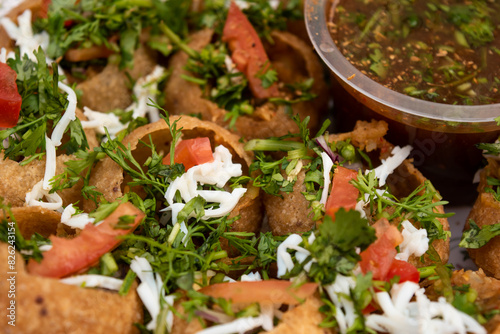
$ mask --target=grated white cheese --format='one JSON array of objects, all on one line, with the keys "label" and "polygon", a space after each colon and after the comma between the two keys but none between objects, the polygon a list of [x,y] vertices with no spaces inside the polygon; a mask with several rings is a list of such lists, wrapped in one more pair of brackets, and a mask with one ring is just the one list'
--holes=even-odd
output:
[{"label": "grated white cheese", "polygon": [[112,113],[104,113],[97,111],[92,110],[84,105],[83,110],[84,115],[87,117],[88,121],[81,121],[82,127],[84,129],[94,129],[98,133],[103,135],[106,134],[105,128],[107,129],[112,139],[121,131],[127,128],[126,124],[121,123],[119,117]]},{"label": "grated white cheese", "polygon": [[410,256],[414,255],[418,257],[423,255],[428,249],[429,239],[427,236],[427,232],[424,228],[416,229],[411,222],[406,220],[401,223],[403,227],[402,234],[403,238],[404,238],[403,242],[399,245],[400,251],[395,257],[400,260],[407,261]]},{"label": "grated white cheese", "polygon": [[55,146],[61,146],[61,140],[70,122],[76,119],[76,113],[77,99],[76,94],[73,89],[68,86],[62,82],[58,82],[58,88],[67,93],[68,106],[65,112],[57,124],[52,133],[51,138]]},{"label": "grated white cheese", "polygon": [[[163,287],[163,282],[159,274],[157,272],[155,277],[151,266],[147,259],[136,256],[131,262],[130,269],[136,273],[141,282],[136,290],[144,305],[150,314],[152,319],[145,327],[149,330],[155,330],[157,325],[158,320],[157,319],[161,310],[161,299],[167,304],[163,307],[173,307],[175,299],[174,295],[167,296],[164,294]],[[174,319],[172,311],[168,310],[166,317],[167,330],[170,332],[172,328]]]},{"label": "grated white cheese", "polygon": [[291,249],[296,251],[295,256],[298,261],[302,263],[310,254],[310,252],[304,248],[299,246],[302,241],[302,237],[297,234],[292,234],[286,239],[278,246],[277,253],[277,265],[278,269],[277,276],[279,278],[286,274],[288,272],[292,270],[294,266],[291,254],[286,250]]},{"label": "grated white cheese", "polygon": [[158,83],[165,74],[166,70],[162,66],[156,65],[152,72],[146,76],[139,78],[134,86],[133,91],[137,101],[131,104],[126,110],[128,111],[133,110],[133,118],[144,117],[149,116],[150,122],[154,122],[160,119],[159,113],[157,108],[148,105],[150,99],[156,103],[156,96],[158,92]]},{"label": "grated white cheese", "polygon": [[[240,0],[236,0],[235,2],[240,9],[242,10],[246,9],[250,7],[249,1]],[[268,0],[269,3],[272,9],[277,10],[280,4],[280,0]],[[229,6],[229,2],[227,2],[227,6]]]},{"label": "grated white cheese", "polygon": [[274,328],[274,312],[275,306],[271,303],[259,303],[260,306],[261,316],[263,319],[262,328],[266,331],[272,331]]},{"label": "grated white cheese", "polygon": [[[43,180],[35,185],[30,192],[26,193],[25,201],[28,206],[39,206],[51,210],[58,211],[62,211],[62,200],[60,196],[56,193],[50,194],[48,190],[43,189]],[[46,203],[39,200],[45,197],[47,201]]]},{"label": "grated white cheese", "polygon": [[353,277],[337,274],[337,276],[334,283],[329,285],[324,286],[325,290],[336,307],[335,317],[341,334],[347,333],[348,329],[354,324],[358,316],[355,309],[354,304],[350,298],[350,290],[355,288],[356,283]]},{"label": "grated white cheese", "polygon": [[[177,224],[177,216],[187,202],[199,195],[209,203],[220,203],[219,209],[206,209],[204,219],[212,217],[221,217],[231,212],[241,198],[246,192],[246,188],[236,188],[230,193],[225,191],[205,190],[198,190],[198,184],[206,184],[215,185],[220,188],[224,187],[231,177],[237,177],[242,175],[242,165],[232,163],[232,156],[228,149],[221,145],[215,148],[215,152],[213,153],[214,161],[212,162],[194,166],[181,176],[174,180],[168,188],[165,194],[165,198],[169,205],[165,210],[172,211],[172,223]],[[174,197],[178,191],[184,203],[174,203]],[[187,228],[181,224],[181,231],[187,234]]]},{"label": "grated white cheese", "polygon": [[205,199],[208,203],[218,203],[220,204],[218,209],[205,209],[205,214],[202,219],[207,219],[213,217],[221,217],[229,214],[238,203],[243,196],[247,190],[246,188],[236,188],[230,193],[225,191],[205,190],[199,190],[198,195]]},{"label": "grated white cheese", "polygon": [[54,144],[52,140],[45,135],[46,147],[46,163],[44,176],[43,181],[43,189],[49,191],[52,187],[50,184],[50,180],[55,176],[56,168],[56,149]]},{"label": "grated white cheese", "polygon": [[261,276],[259,272],[252,272],[246,275],[242,275],[240,279],[243,282],[249,282],[262,281],[262,280]]},{"label": "grated white cheese", "polygon": [[13,51],[7,52],[6,48],[2,47],[0,50],[0,62],[5,63],[7,62],[7,59],[14,58],[15,58],[15,54]]},{"label": "grated white cheese", "polygon": [[321,155],[323,166],[324,172],[323,170],[324,183],[320,203],[324,205],[326,205],[330,185],[331,181],[330,174],[331,169],[333,166],[333,162],[329,155],[325,152],[322,152]]},{"label": "grated white cheese", "polygon": [[32,11],[27,10],[17,17],[18,24],[16,27],[16,24],[6,17],[0,17],[0,23],[3,27],[11,39],[15,40],[16,44],[19,48],[21,56],[27,55],[31,60],[36,61],[36,58],[33,51],[41,47],[46,50],[49,44],[49,34],[45,31],[38,34],[33,34],[32,24],[31,26],[32,18]]},{"label": "grated white cheese", "polygon": [[[382,160],[382,164],[374,169],[376,177],[379,179],[379,186],[385,185],[386,180],[389,175],[393,173],[396,168],[408,157],[412,149],[413,148],[409,145],[402,148],[398,147],[400,146],[395,146],[391,153],[393,155],[385,160]],[[366,174],[367,173],[371,170],[367,170]]]},{"label": "grated white cheese", "polygon": [[[430,301],[425,294],[425,290],[415,283],[407,281],[401,284],[396,284],[392,287],[390,296],[388,292],[380,292],[376,293],[376,298],[384,313],[382,314],[371,314],[367,316],[365,323],[367,327],[379,332],[390,333],[403,333],[414,334],[412,333],[439,334],[445,333],[453,334],[457,333],[464,334],[469,333],[486,334],[486,330],[470,316],[454,308],[451,304],[447,303],[444,297],[440,297],[437,302]],[[416,301],[411,302],[412,297],[416,295]]]},{"label": "grated white cheese", "polygon": [[25,1],[23,0],[7,0],[9,1],[4,0],[2,1],[0,1],[0,17],[3,17],[7,15],[10,11],[18,6]]},{"label": "grated white cheese", "polygon": [[[133,110],[132,117],[135,119],[139,117],[144,117],[148,116],[150,122],[158,121],[160,117],[158,109],[147,104],[152,100],[156,103],[156,96],[158,92],[158,83],[165,74],[165,68],[157,65],[149,75],[139,78],[133,88],[133,92],[137,100],[124,110],[129,111]],[[121,123],[119,117],[112,113],[105,113],[92,110],[88,107],[84,107],[84,114],[89,120],[81,122],[84,129],[94,129],[100,134],[105,134],[105,127],[111,138],[115,138],[118,133],[127,128],[128,124]]]},{"label": "grated white cheese", "polygon": [[111,277],[100,275],[80,275],[61,279],[60,282],[70,285],[74,285],[89,288],[95,288],[95,287],[118,291],[123,284],[123,280]]},{"label": "grated white cheese", "polygon": [[[52,249],[53,245],[49,244],[45,244],[47,245],[42,245],[37,248],[42,252],[45,252],[51,249]],[[26,255],[32,255],[33,253],[33,251],[31,250],[20,250],[20,253]]]},{"label": "grated white cheese", "polygon": [[249,317],[239,318],[231,322],[214,326],[205,329],[197,332],[197,334],[228,334],[237,333],[242,334],[246,332],[262,326],[267,322],[266,316],[260,315],[257,317]]},{"label": "grated white cheese", "polygon": [[75,215],[76,209],[73,204],[69,204],[64,210],[61,216],[61,223],[62,223],[73,228],[85,229],[84,228],[86,225],[95,221],[95,218],[90,218],[87,213],[82,213]]}]

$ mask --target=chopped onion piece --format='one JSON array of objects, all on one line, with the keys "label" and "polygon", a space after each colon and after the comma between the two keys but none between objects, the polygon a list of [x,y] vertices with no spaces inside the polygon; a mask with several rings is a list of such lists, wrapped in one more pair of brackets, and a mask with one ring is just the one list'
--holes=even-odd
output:
[{"label": "chopped onion piece", "polygon": [[340,161],[340,157],[339,155],[334,153],[330,148],[324,137],[325,136],[320,136],[315,139],[316,142],[331,159],[334,164]]}]

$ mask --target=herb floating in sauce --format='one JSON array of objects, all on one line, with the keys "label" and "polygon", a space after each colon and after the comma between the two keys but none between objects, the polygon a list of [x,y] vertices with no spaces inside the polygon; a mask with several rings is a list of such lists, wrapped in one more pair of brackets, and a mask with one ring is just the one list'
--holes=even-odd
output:
[{"label": "herb floating in sauce", "polygon": [[335,42],[345,57],[362,72],[374,80],[393,90],[425,100],[449,104],[475,105],[500,103],[500,14],[500,1],[475,0],[471,1],[457,0],[438,1],[432,0],[401,1],[397,0],[341,0],[335,9],[334,15],[330,20],[330,31]]}]

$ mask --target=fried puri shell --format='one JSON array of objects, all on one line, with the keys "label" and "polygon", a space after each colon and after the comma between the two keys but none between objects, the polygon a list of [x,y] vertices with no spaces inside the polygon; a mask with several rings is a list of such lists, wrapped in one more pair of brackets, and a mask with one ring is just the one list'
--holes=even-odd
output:
[{"label": "fried puri shell", "polygon": [[[268,51],[271,63],[278,73],[281,83],[292,83],[301,82],[309,78],[314,78],[313,92],[320,96],[312,101],[303,102],[292,105],[292,114],[299,114],[302,120],[307,116],[311,116],[310,127],[315,128],[319,122],[319,112],[326,106],[326,86],[322,77],[321,66],[316,56],[308,44],[291,34],[284,32],[272,32],[275,43]],[[209,120],[227,128],[230,123],[224,118],[228,112],[204,97],[204,93],[198,85],[183,79],[182,75],[192,76],[192,74],[184,69],[189,56],[183,52],[179,52],[171,58],[170,67],[172,73],[165,88],[166,109],[175,114],[195,113],[200,115],[203,120]],[[270,103],[266,103],[261,106],[257,107],[252,115],[245,115],[239,116],[232,131],[247,139],[260,138],[267,138],[273,136],[281,136],[290,132],[294,133],[298,131],[297,125],[285,111],[284,107]],[[198,52],[211,42],[213,35],[213,30],[205,29],[192,34],[189,46]]]},{"label": "fried puri shell", "polygon": [[[35,185],[44,178],[45,168],[45,160],[34,160],[24,166],[15,161],[8,159],[4,159],[3,154],[0,154],[0,185],[0,197],[3,197],[6,203],[11,204],[12,207],[20,207],[24,206],[25,202],[26,193],[30,192],[34,185]],[[62,198],[64,207],[75,202],[82,200],[81,192],[82,182],[80,182],[72,188],[62,190],[57,192]],[[56,159],[56,175],[62,173],[65,167],[64,162],[75,159],[75,156],[59,155]]]},{"label": "fried puri shell", "polygon": [[[303,170],[298,174],[296,182],[291,193],[280,192],[281,197],[264,194],[264,204],[269,225],[274,235],[285,235],[291,233],[299,233],[309,231],[315,224],[312,218],[312,214],[309,202],[304,197],[301,193],[306,190],[304,185],[305,173]],[[359,121],[353,131],[348,133],[336,134],[330,135],[329,142],[335,142],[350,139],[353,145],[369,152],[379,148],[382,142],[383,137],[387,131],[388,127],[385,122],[378,122],[374,121],[370,122]]]},{"label": "fried puri shell", "polygon": [[305,173],[302,169],[297,176],[297,179],[293,187],[293,191],[289,193],[281,192],[281,197],[264,193],[263,198],[269,226],[274,235],[286,235],[290,233],[302,233],[310,230],[315,226],[315,222],[312,218],[311,208],[309,207],[309,203],[301,193],[306,191],[304,182],[305,178]]},{"label": "fried puri shell", "polygon": [[[420,186],[427,180],[414,166],[409,160],[405,160],[387,179],[387,183],[392,193],[399,198],[407,197],[412,192]],[[449,245],[450,241],[448,237],[446,240],[440,239],[434,240],[432,244],[436,251],[439,255],[442,263],[447,263],[449,256]],[[430,265],[432,265],[435,261],[426,254],[424,257],[423,262],[420,257],[410,256],[408,261],[418,268]],[[438,220],[441,224],[445,232],[450,230],[448,219],[444,218],[438,218]],[[436,206],[436,212],[444,214],[444,210],[443,206]],[[420,225],[418,221],[412,221],[412,222],[416,228],[420,228]],[[400,220],[394,220],[393,224],[399,224]]]},{"label": "fried puri shell", "polygon": [[[305,174],[302,170],[298,175],[296,183],[292,193],[280,193],[281,197],[265,194],[264,203],[269,225],[273,234],[280,235],[305,232],[311,229],[315,223],[312,219],[312,213],[308,202],[301,193],[305,191],[304,180]],[[350,140],[354,146],[368,152],[378,152],[381,159],[387,158],[394,147],[383,138],[387,131],[388,127],[384,121],[358,121],[353,132],[330,135],[329,140],[331,142]],[[388,185],[395,196],[399,198],[407,196],[425,182],[426,178],[417,170],[409,160],[405,160],[387,180]],[[449,239],[444,240],[434,240],[433,245],[440,256],[442,262],[446,263],[449,257]],[[413,256],[408,261],[418,267],[429,265],[432,261],[426,255],[423,261]],[[438,218],[444,230],[449,232],[449,224],[446,218]],[[444,213],[443,207],[439,205],[436,209],[439,213]],[[400,220],[393,220],[392,224],[399,224]],[[418,222],[413,222],[418,229]]]},{"label": "fried puri shell", "polygon": [[132,94],[130,88],[130,81],[127,75],[127,72],[134,81],[150,73],[157,63],[155,53],[144,47],[139,47],[134,53],[134,67],[131,69],[122,70],[115,64],[109,63],[102,71],[83,82],[77,85],[77,89],[81,90],[83,94],[80,101],[81,107],[85,106],[95,111],[106,112],[115,109],[124,109],[132,103]]},{"label": "fried puri shell", "polygon": [[[239,141],[239,137],[213,123],[188,116],[171,116],[170,121],[171,125],[177,120],[177,128],[182,130],[182,139],[187,139],[201,137],[209,137],[213,149],[219,145],[224,145],[231,153],[233,157],[233,162],[242,164],[243,174],[248,174],[248,167],[252,160],[252,156],[244,150],[242,145]],[[167,154],[170,149],[171,135],[167,124],[163,119],[157,122],[148,124],[138,128],[124,138],[123,143],[126,147],[130,146],[134,157],[142,166],[151,154],[151,149],[143,143],[150,144],[150,139],[158,151]],[[124,178],[122,168],[108,157],[107,157],[97,165],[89,183],[96,186],[96,190],[102,192],[106,200],[112,201],[124,194]],[[259,190],[249,184],[246,193],[232,212],[230,217],[241,216],[232,226],[232,231],[244,231],[255,232],[259,231],[262,218]],[[91,210],[93,203],[86,201],[84,208]]]},{"label": "fried puri shell", "polygon": [[[499,164],[496,160],[489,159],[489,164],[481,173],[480,183],[478,188],[479,194],[468,217],[467,221],[465,225],[465,230],[470,229],[469,220],[473,220],[480,228],[498,223],[500,215],[500,202],[496,200],[492,193],[486,192],[487,184],[487,177],[494,177],[498,178],[500,174]],[[469,256],[473,259],[477,266],[483,269],[485,273],[500,280],[500,259],[499,255],[500,249],[500,236],[492,238],[486,245],[476,249],[468,249]]]},{"label": "fried puri shell", "polygon": [[61,220],[61,213],[40,207],[34,206],[36,207],[19,207],[10,209],[13,217],[8,215],[4,217],[1,211],[0,214],[0,220],[6,218],[11,222],[14,218],[22,236],[26,239],[30,239],[33,234],[38,233],[46,238],[52,235],[56,234],[57,228]]},{"label": "fried puri shell", "polygon": [[323,304],[319,298],[315,296],[313,296],[306,299],[305,302],[289,311],[285,312],[279,324],[272,330],[265,333],[274,334],[287,334],[291,333],[302,334],[320,334],[335,333],[337,332],[335,328],[323,328],[318,326],[324,319],[324,315],[318,311]]},{"label": "fried puri shell", "polygon": [[[487,312],[498,309],[500,308],[500,280],[490,277],[488,277],[482,269],[475,271],[462,269],[458,271],[453,271],[451,278],[451,285],[455,287],[460,287],[466,285],[477,292],[477,296],[474,302],[482,312]],[[426,289],[426,294],[430,299],[434,300],[443,295],[443,285],[440,279],[436,280],[430,281],[428,282],[433,284]],[[484,326],[488,333],[496,334],[500,333],[500,315],[497,314],[488,321]]]},{"label": "fried puri shell", "polygon": [[[10,280],[4,279],[0,280],[0,307],[6,311],[11,302],[15,300],[15,327],[3,325],[4,333],[55,333],[96,333],[139,333],[133,323],[142,323],[143,316],[142,303],[133,287],[127,295],[123,297],[114,292],[98,289],[87,289],[62,283],[55,279],[33,276],[26,274],[21,256],[16,254],[15,299],[9,299]],[[4,272],[8,271],[6,265],[9,259],[9,251],[6,244],[0,244],[0,258],[4,266]]]}]

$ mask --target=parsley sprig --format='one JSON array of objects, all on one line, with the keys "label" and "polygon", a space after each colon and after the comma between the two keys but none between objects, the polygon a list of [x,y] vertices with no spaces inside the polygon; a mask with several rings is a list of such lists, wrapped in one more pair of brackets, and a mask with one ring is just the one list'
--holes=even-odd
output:
[{"label": "parsley sprig", "polygon": [[95,45],[99,46],[103,45],[120,54],[120,64],[121,68],[133,66],[133,54],[139,43],[139,37],[144,29],[149,29],[149,46],[167,55],[172,51],[172,47],[168,45],[167,40],[162,39],[158,26],[161,21],[166,21],[178,34],[187,35],[187,23],[186,19],[189,8],[189,2],[179,1],[144,0],[140,1],[130,0],[82,0],[77,2],[73,1],[62,1],[52,2],[47,19],[42,20],[37,23],[40,29],[46,30],[50,36],[50,43],[48,49],[49,56],[54,59],[63,56],[71,48],[86,48]]},{"label": "parsley sprig", "polygon": [[[8,59],[8,64],[17,74],[17,84],[19,93],[23,99],[18,124],[11,129],[0,130],[0,142],[8,138],[9,143],[4,152],[5,158],[16,160],[27,158],[23,163],[27,163],[36,158],[41,158],[45,153],[45,136],[50,134],[65,112],[68,104],[67,94],[59,90],[58,83],[61,79],[58,72],[58,66],[54,63],[51,68],[46,62],[46,56],[41,48],[34,52],[37,61],[30,60],[26,55],[22,58],[18,53],[14,59]],[[67,131],[70,140],[61,147],[66,153],[70,154],[79,150],[88,148],[86,137],[79,120],[77,119],[70,123]]]},{"label": "parsley sprig", "polygon": [[[389,221],[398,217],[405,219],[418,221],[422,227],[426,229],[430,243],[434,240],[439,239],[445,239],[449,237],[449,231],[444,231],[442,225],[438,218],[445,218],[450,217],[454,213],[439,213],[436,208],[441,205],[446,205],[448,201],[436,201],[436,197],[437,193],[428,179],[405,198],[399,199],[387,191],[381,194],[377,191],[378,187],[378,180],[375,175],[375,171],[372,170],[365,175],[360,169],[356,180],[350,181],[354,186],[359,189],[361,198],[368,197],[370,214],[376,217],[386,215]],[[393,210],[386,210],[391,207]]]}]

